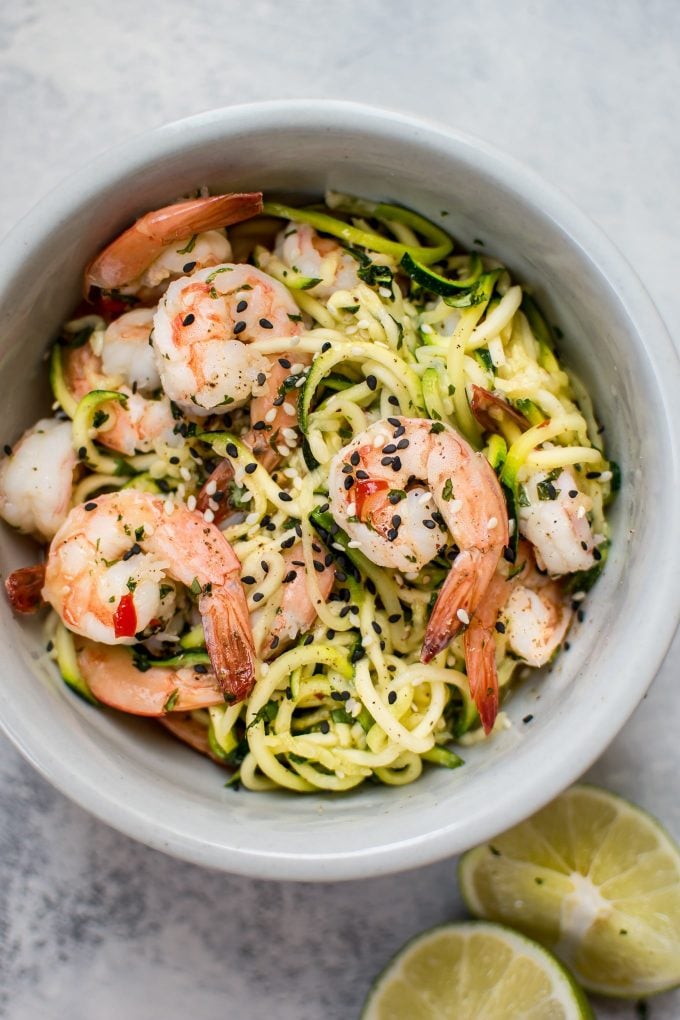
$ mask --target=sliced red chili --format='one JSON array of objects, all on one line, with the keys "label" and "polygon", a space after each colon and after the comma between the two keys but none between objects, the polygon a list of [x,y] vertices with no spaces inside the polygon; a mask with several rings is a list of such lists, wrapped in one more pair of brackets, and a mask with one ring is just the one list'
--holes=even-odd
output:
[{"label": "sliced red chili", "polygon": [[132,595],[128,593],[122,596],[113,616],[114,626],[114,631],[116,638],[129,637],[133,637],[137,631],[137,616]]},{"label": "sliced red chili", "polygon": [[369,479],[367,480],[357,480],[351,494],[352,494],[355,504],[357,517],[361,520],[365,520],[365,513],[370,509],[367,505],[376,494],[383,492],[389,489],[389,485],[387,481],[380,479]]}]

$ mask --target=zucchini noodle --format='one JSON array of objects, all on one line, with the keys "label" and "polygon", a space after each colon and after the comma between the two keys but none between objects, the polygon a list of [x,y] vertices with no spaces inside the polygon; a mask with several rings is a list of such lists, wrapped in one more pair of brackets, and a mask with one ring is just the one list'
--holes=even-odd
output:
[{"label": "zucchini noodle", "polygon": [[[252,791],[345,792],[369,781],[395,786],[412,783],[429,767],[459,768],[464,762],[453,749],[483,739],[479,716],[469,690],[462,634],[425,665],[419,660],[431,609],[457,551],[448,548],[420,570],[402,572],[377,566],[330,514],[329,467],[337,452],[379,420],[397,416],[430,420],[434,431],[450,425],[487,458],[503,485],[515,547],[525,486],[539,476],[550,499],[552,480],[567,469],[585,500],[598,551],[594,569],[569,576],[563,587],[580,601],[605,563],[609,534],[605,513],[619,482],[618,468],[605,458],[598,424],[586,387],[560,363],[552,330],[529,294],[493,258],[461,250],[440,226],[397,206],[329,192],[325,205],[296,208],[267,200],[262,217],[233,230],[233,240],[257,268],[286,288],[301,329],[288,337],[278,329],[251,340],[252,351],[289,367],[277,401],[296,410],[298,426],[269,437],[268,458],[252,451],[248,401],[195,419],[172,404],[173,436],[127,456],[107,448],[103,426],[111,413],[126,412],[128,397],[117,379],[101,374],[96,387],[78,399],[70,387],[67,365],[70,349],[85,342],[98,358],[106,341],[107,316],[81,316],[67,323],[50,356],[50,379],[56,406],[71,420],[78,463],[71,495],[74,507],[103,493],[129,487],[160,494],[169,509],[184,502],[192,511],[217,464],[230,465],[225,491],[210,490],[205,519],[212,522],[225,499],[230,509],[219,524],[241,564],[257,657],[256,682],[246,702],[213,706],[191,713],[191,724],[205,734],[211,756],[235,773],[228,784]],[[142,636],[132,659],[141,670],[209,662],[194,599],[178,598],[176,616],[161,635]],[[68,685],[89,702],[95,701],[79,670],[73,635],[52,615],[50,651]],[[270,639],[281,619],[285,588],[301,571],[314,618],[291,636]],[[502,625],[492,633],[501,698],[528,670]],[[286,256],[286,238],[303,239],[303,229],[312,247],[295,261]],[[480,390],[489,412],[485,418],[476,405]],[[336,571],[329,591],[323,572]]]}]

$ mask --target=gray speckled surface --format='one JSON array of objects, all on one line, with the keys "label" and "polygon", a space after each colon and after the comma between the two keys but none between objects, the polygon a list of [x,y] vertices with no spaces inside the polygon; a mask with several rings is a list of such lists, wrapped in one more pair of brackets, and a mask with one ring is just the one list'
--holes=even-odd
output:
[{"label": "gray speckled surface", "polygon": [[[485,137],[534,167],[571,196],[608,232],[642,276],[673,333],[680,325],[677,298],[680,138],[678,131],[680,8],[673,0],[574,0],[570,3],[490,0],[471,5],[344,0],[331,5],[263,0],[109,2],[29,0],[0,8],[0,88],[3,134],[1,234],[55,182],[110,144],[167,120],[226,103],[274,97],[351,97],[430,116]],[[371,978],[404,940],[426,926],[461,915],[452,860],[398,877],[334,886],[271,885],[206,872],[140,846],[95,821],[50,788],[3,739],[0,745],[0,1016],[12,1020],[93,1020],[225,1016],[287,1020],[346,1020],[355,1016]],[[676,640],[665,667],[631,721],[589,776],[644,805],[680,837],[677,736],[669,723],[679,708]],[[648,1015],[655,1020],[672,1020],[680,1014],[680,992],[653,1000]],[[600,1020],[636,1017],[634,1005],[596,1003]]]}]

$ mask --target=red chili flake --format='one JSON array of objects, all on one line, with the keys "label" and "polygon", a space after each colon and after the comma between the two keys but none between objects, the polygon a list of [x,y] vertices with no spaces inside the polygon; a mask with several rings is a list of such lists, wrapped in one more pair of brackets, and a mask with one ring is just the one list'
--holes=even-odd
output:
[{"label": "red chili flake", "polygon": [[364,512],[367,503],[377,494],[385,491],[389,488],[389,484],[386,480],[378,479],[369,479],[367,480],[357,480],[352,493],[356,508],[356,513],[360,520],[365,519]]},{"label": "red chili flake", "polygon": [[129,637],[133,637],[137,631],[137,616],[132,595],[128,593],[122,596],[113,616],[115,638]]}]

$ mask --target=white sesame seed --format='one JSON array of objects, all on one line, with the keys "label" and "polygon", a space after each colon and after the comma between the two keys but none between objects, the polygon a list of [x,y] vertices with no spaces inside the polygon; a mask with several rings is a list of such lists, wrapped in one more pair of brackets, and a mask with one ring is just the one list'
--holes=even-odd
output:
[{"label": "white sesame seed", "polygon": [[260,665],[260,671],[262,676],[266,676],[268,673],[270,668],[268,663],[264,662],[263,661]]},{"label": "white sesame seed", "polygon": [[[195,495],[192,494],[188,497],[187,502],[187,508],[191,511],[195,511],[197,503]],[[148,530],[147,533],[148,535]]]},{"label": "white sesame seed", "polygon": [[291,452],[288,446],[281,444],[276,447],[278,453],[282,456],[286,456]]},{"label": "white sesame seed", "polygon": [[347,513],[349,517],[355,516],[356,512],[356,506],[355,502],[350,502],[347,506]]},{"label": "white sesame seed", "polygon": [[572,594],[571,597],[572,601],[580,602],[586,598],[586,591],[579,591]]},{"label": "white sesame seed", "polygon": [[357,331],[357,327],[354,325],[350,325],[352,326],[347,327],[345,331],[346,335],[354,335]]},{"label": "white sesame seed", "polygon": [[213,496],[217,489],[217,483],[215,479],[213,479],[206,484],[205,491],[208,496]]},{"label": "white sesame seed", "polygon": [[367,634],[363,636],[361,641],[362,647],[366,648],[373,644],[374,640],[373,635]]},{"label": "white sesame seed", "polygon": [[497,518],[492,516],[493,517],[490,517],[487,523],[487,527],[489,530],[493,530],[497,526],[498,522]]},{"label": "white sesame seed", "polygon": [[245,524],[249,526],[256,524],[259,520],[259,513],[253,512],[246,516],[245,520]]},{"label": "white sesame seed", "polygon": [[335,773],[338,779],[344,779],[346,774],[342,771],[336,768]]},{"label": "white sesame seed", "polygon": [[469,614],[462,608],[457,611],[457,616],[460,622],[467,626],[470,622]]},{"label": "white sesame seed", "polygon": [[[424,492],[418,499],[419,506],[423,506],[430,502],[431,496],[430,492]],[[452,501],[455,502],[461,502],[459,501]]]},{"label": "white sesame seed", "polygon": [[384,434],[380,433],[373,439],[373,447],[377,449],[378,448],[385,445],[387,442],[387,438]]},{"label": "white sesame seed", "polygon": [[164,508],[164,512],[167,516],[171,516],[174,510],[175,506],[174,502],[170,496],[164,503],[163,510]]},{"label": "white sesame seed", "polygon": [[274,407],[267,411],[264,417],[265,422],[272,423],[276,417],[277,409]]},{"label": "white sesame seed", "polygon": [[[449,502],[449,509],[453,514],[458,513],[462,509],[463,505],[463,501],[459,499],[455,499]],[[489,527],[492,527],[490,523],[489,522]],[[494,521],[496,520],[492,518]]]},{"label": "white sesame seed", "polygon": [[297,374],[302,371],[305,367],[303,363],[293,363],[291,366],[291,374]]},{"label": "white sesame seed", "polygon": [[287,338],[288,346],[292,348],[297,346],[300,342],[301,337],[297,336],[292,336]]},{"label": "white sesame seed", "polygon": [[283,469],[283,475],[290,479],[294,479],[298,477],[298,470],[292,467],[287,468]]},{"label": "white sesame seed", "polygon": [[187,467],[182,466],[180,469],[180,474],[181,478],[185,481],[190,481],[191,477],[191,473]]},{"label": "white sesame seed", "polygon": [[212,523],[214,520],[214,514],[212,510],[208,507],[203,513],[204,520],[208,523]]},{"label": "white sesame seed", "polygon": [[508,529],[509,537],[514,536],[516,523],[514,518],[508,520]]},{"label": "white sesame seed", "polygon": [[306,375],[302,377],[295,383],[295,388],[300,388],[305,385],[306,379]]},{"label": "white sesame seed", "polygon": [[282,406],[285,413],[291,416],[295,415],[295,406],[288,402],[284,402]]},{"label": "white sesame seed", "polygon": [[352,347],[350,352],[352,356],[357,357],[362,357],[363,353],[362,347],[357,346]]},{"label": "white sesame seed", "polygon": [[585,506],[581,505],[580,505],[577,510],[577,518],[581,519],[585,517],[587,512]]},{"label": "white sesame seed", "polygon": [[[249,502],[253,497],[253,493],[249,491],[245,491],[239,498],[240,502],[245,503]],[[217,509],[218,504],[217,503],[213,509]],[[212,505],[213,501],[211,500],[209,505]]]},{"label": "white sesame seed", "polygon": [[432,326],[426,323],[421,325],[421,332],[425,334],[431,334],[433,331]]},{"label": "white sesame seed", "polygon": [[290,441],[297,442],[297,435],[294,429],[287,427],[282,429],[282,433],[285,438]]},{"label": "white sesame seed", "polygon": [[368,329],[370,325],[370,321],[364,318],[357,322],[357,327],[360,329]]},{"label": "white sesame seed", "polygon": [[380,296],[386,298],[392,298],[392,291],[385,287],[381,287],[377,290]]},{"label": "white sesame seed", "polygon": [[361,547],[361,542],[354,540],[348,542],[348,548],[360,549]]},{"label": "white sesame seed", "polygon": [[600,479],[601,482],[607,482],[611,481],[613,477],[613,473],[608,470],[601,472]]},{"label": "white sesame seed", "polygon": [[215,512],[217,511],[219,506],[218,502],[211,498],[209,498],[208,501],[208,505],[209,509]]},{"label": "white sesame seed", "polygon": [[341,544],[337,542],[333,542],[330,547],[341,552],[344,552],[344,548]]}]

